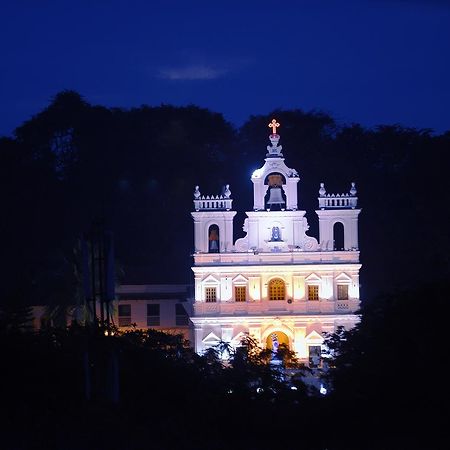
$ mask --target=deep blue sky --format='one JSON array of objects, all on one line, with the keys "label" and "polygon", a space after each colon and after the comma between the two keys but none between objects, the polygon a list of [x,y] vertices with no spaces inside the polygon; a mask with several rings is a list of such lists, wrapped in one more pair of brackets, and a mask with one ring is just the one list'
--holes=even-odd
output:
[{"label": "deep blue sky", "polygon": [[251,114],[264,114],[277,107],[286,108],[319,109],[330,113],[341,122],[358,122],[368,126],[384,123],[399,123],[406,126],[432,128],[439,132],[450,129],[450,0],[339,0],[282,1],[249,0],[167,1],[71,0],[2,0],[0,10],[0,134],[10,134],[14,128],[46,106],[53,95],[64,89],[75,89],[91,103],[124,107],[167,104],[184,105],[191,103],[220,112],[238,126]]}]

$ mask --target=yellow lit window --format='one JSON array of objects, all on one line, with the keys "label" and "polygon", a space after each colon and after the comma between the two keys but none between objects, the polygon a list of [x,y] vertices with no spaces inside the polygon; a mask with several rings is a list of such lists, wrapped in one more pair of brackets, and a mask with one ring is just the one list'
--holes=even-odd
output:
[{"label": "yellow lit window", "polygon": [[279,279],[274,279],[270,281],[269,286],[269,300],[273,301],[280,300],[285,300],[285,284],[283,280]]},{"label": "yellow lit window", "polygon": [[245,302],[246,300],[246,287],[244,286],[235,286],[235,301],[238,302]]},{"label": "yellow lit window", "polygon": [[217,294],[216,287],[209,287],[205,288],[205,301],[208,302],[216,302],[217,298]]},{"label": "yellow lit window", "polygon": [[337,288],[337,296],[338,300],[347,300],[349,299],[348,290],[348,285],[338,285]]},{"label": "yellow lit window", "polygon": [[308,288],[308,300],[314,301],[319,300],[319,286],[317,285],[309,285]]}]

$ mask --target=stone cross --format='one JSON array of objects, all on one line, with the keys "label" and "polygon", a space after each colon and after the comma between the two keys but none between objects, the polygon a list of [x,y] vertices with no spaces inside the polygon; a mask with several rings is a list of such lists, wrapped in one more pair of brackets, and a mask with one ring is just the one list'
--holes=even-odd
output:
[{"label": "stone cross", "polygon": [[274,118],[268,126],[270,128],[272,128],[273,134],[276,134],[276,130],[280,125]]}]

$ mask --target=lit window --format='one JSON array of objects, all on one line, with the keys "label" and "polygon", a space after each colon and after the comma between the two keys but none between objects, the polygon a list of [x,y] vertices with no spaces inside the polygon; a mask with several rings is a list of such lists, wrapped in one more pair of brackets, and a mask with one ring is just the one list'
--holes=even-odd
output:
[{"label": "lit window", "polygon": [[347,300],[349,299],[348,292],[348,285],[337,285],[337,299],[340,300]]},{"label": "lit window", "polygon": [[123,305],[119,305],[118,308],[118,322],[119,327],[126,327],[131,326],[131,305],[129,304],[125,304]]},{"label": "lit window", "polygon": [[308,300],[313,301],[319,300],[319,286],[317,285],[309,285],[308,288]]},{"label": "lit window", "polygon": [[246,300],[246,287],[244,286],[235,286],[235,301],[238,302],[245,302]]},{"label": "lit window", "polygon": [[158,304],[147,304],[147,326],[151,327],[152,326],[159,326],[160,324],[160,305]]},{"label": "lit window", "polygon": [[205,301],[208,302],[216,302],[217,298],[217,294],[216,287],[206,287],[205,290]]},{"label": "lit window", "polygon": [[269,301],[285,300],[285,284],[283,280],[279,279],[274,279],[269,282]]}]

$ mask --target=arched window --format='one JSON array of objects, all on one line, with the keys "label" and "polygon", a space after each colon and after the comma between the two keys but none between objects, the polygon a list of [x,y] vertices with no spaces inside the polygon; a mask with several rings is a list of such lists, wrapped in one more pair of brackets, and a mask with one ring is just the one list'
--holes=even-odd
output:
[{"label": "arched window", "polygon": [[344,225],[340,222],[336,222],[333,227],[334,251],[335,250],[344,250]]},{"label": "arched window", "polygon": [[277,279],[272,279],[269,283],[269,300],[272,301],[281,300],[285,300],[285,284],[283,280],[276,278]]},{"label": "arched window", "polygon": [[209,227],[208,234],[208,240],[209,242],[208,247],[208,251],[211,253],[218,253],[219,251],[219,227],[214,224]]}]

